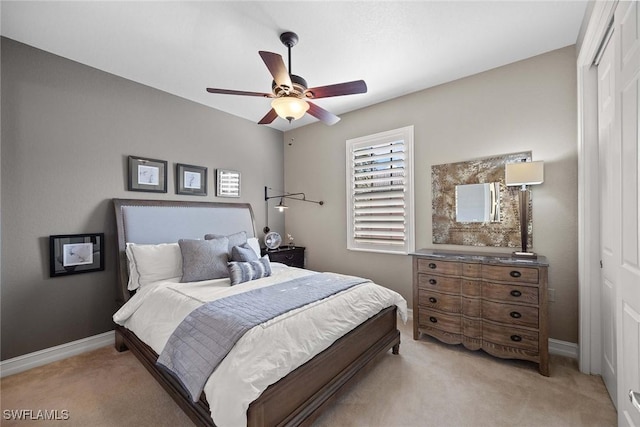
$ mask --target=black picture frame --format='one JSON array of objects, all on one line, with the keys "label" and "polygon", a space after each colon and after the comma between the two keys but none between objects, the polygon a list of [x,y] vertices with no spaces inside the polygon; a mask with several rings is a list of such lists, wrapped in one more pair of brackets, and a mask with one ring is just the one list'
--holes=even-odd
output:
[{"label": "black picture frame", "polygon": [[50,268],[50,277],[54,277],[99,271],[104,271],[104,233],[93,233],[89,234],[79,234],[53,235],[49,236]]},{"label": "black picture frame", "polygon": [[207,196],[207,167],[176,163],[176,194],[188,195]]},{"label": "black picture frame", "polygon": [[134,191],[167,193],[167,161],[133,156],[128,156],[128,191]]}]

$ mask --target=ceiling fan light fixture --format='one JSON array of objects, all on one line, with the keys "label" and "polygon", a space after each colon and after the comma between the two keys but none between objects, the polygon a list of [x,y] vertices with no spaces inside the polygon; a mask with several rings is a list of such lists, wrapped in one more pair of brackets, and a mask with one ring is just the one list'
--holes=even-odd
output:
[{"label": "ceiling fan light fixture", "polygon": [[282,96],[274,99],[271,104],[272,107],[280,117],[289,121],[300,119],[306,113],[309,108],[309,104],[304,100],[299,98],[288,96]]}]

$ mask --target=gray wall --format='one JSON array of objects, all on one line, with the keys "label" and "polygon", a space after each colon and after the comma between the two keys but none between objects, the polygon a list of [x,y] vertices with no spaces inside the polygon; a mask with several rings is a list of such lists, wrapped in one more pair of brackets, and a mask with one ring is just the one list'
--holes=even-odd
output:
[{"label": "gray wall", "polygon": [[[307,248],[308,267],[317,270],[330,270],[368,277],[401,293],[407,300],[411,301],[411,260],[408,256],[377,254],[346,250],[345,140],[410,125],[415,125],[415,190],[416,248],[433,247],[444,249],[476,250],[476,247],[432,245],[431,218],[431,165],[456,162],[507,153],[532,150],[534,160],[545,160],[545,184],[533,187],[533,250],[547,256],[550,262],[550,287],[556,291],[556,302],[550,304],[550,334],[552,338],[577,343],[578,315],[577,266],[577,133],[575,47],[569,46],[555,51],[343,115],[341,122],[332,127],[316,124],[285,132],[285,186],[289,192],[305,191],[308,198],[326,201],[324,206],[292,202],[286,216],[286,230],[295,236],[296,243]],[[487,248],[486,251],[510,252],[510,249]]]},{"label": "gray wall", "polygon": [[[213,174],[216,168],[236,169],[242,172],[242,196],[239,201],[253,204],[257,230],[260,235],[265,220],[264,185],[283,189],[283,154],[282,133],[168,94],[3,38],[1,48],[2,97],[1,192],[2,215],[1,220],[1,356],[2,360],[113,330],[111,317],[116,308],[115,224],[111,198],[238,201],[234,199],[216,199]],[[106,271],[49,278],[48,235],[73,233],[106,232]],[[132,192],[126,190],[126,155],[133,155],[168,160],[168,194]],[[175,195],[174,170],[176,162],[206,166],[209,172],[207,197]],[[284,232],[282,216],[269,214],[271,228]]]},{"label": "gray wall", "polygon": [[[431,247],[431,165],[531,149],[535,160],[545,160],[545,184],[533,188],[534,250],[550,258],[550,287],[556,289],[556,302],[551,304],[551,338],[577,342],[577,178],[575,48],[569,47],[360,110],[342,116],[343,120],[333,127],[317,124],[282,133],[3,38],[1,48],[2,99],[1,190],[1,336],[2,360],[112,330],[111,316],[115,308],[115,228],[110,200],[114,197],[189,200],[214,200],[214,168],[239,169],[243,175],[241,200],[253,204],[258,234],[265,224],[263,185],[295,192],[304,191],[309,199],[326,201],[324,206],[292,201],[284,216],[270,208],[269,225],[276,231],[292,233],[298,245],[307,246],[307,260],[309,268],[363,275],[396,290],[411,300],[411,257],[346,251],[345,140],[412,124],[415,128],[416,247]],[[56,278],[48,278],[48,235],[86,232],[106,232],[106,271]],[[126,155],[146,156],[170,161],[168,194],[126,192]],[[176,196],[173,170],[176,161],[209,167],[209,197]],[[437,245],[438,249],[478,249]]]}]

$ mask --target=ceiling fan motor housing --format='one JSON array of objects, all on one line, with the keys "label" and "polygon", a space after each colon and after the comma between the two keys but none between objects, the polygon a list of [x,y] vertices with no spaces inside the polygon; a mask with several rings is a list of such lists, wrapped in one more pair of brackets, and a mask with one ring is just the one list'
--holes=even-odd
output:
[{"label": "ceiling fan motor housing", "polygon": [[276,97],[288,96],[292,96],[300,98],[303,98],[306,90],[308,86],[305,79],[297,75],[291,74],[290,78],[293,85],[293,88],[284,87],[277,85],[275,81],[272,81],[272,90]]}]

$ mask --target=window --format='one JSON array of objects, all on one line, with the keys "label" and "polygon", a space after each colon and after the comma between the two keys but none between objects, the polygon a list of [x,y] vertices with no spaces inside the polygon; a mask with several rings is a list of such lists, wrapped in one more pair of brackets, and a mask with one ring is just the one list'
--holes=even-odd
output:
[{"label": "window", "polygon": [[413,125],[403,128],[348,140],[346,142],[347,200],[347,249],[376,252],[407,254],[414,251],[413,166]]}]

